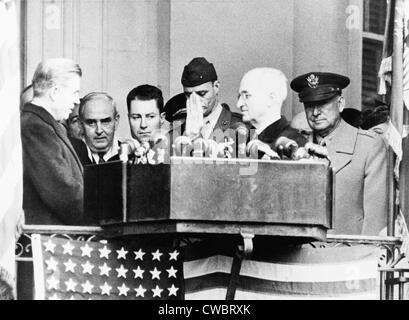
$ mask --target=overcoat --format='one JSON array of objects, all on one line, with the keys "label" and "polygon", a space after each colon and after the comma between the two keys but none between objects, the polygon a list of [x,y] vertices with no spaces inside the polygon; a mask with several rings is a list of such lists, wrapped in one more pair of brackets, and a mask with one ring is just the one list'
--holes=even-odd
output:
[{"label": "overcoat", "polygon": [[83,220],[83,167],[64,129],[53,117],[48,111],[41,107],[28,103],[23,108],[21,116],[21,133],[23,156],[23,206],[27,224],[44,224],[79,225]]},{"label": "overcoat", "polygon": [[333,233],[340,234],[363,235],[378,235],[382,228],[386,227],[387,219],[388,196],[387,179],[387,151],[382,138],[374,133],[353,127],[342,120],[340,124],[335,130],[332,138],[327,145],[329,156],[335,175],[335,223]]}]

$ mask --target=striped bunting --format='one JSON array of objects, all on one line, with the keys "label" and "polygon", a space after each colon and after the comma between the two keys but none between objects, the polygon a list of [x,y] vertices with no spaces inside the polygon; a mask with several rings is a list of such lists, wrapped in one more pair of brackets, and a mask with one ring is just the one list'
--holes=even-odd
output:
[{"label": "striped bunting", "polygon": [[[238,286],[235,298],[241,300],[290,299],[378,299],[377,277],[379,249],[371,246],[365,246],[314,248],[310,246],[299,248],[289,245],[268,245],[256,244],[251,260],[244,260],[242,264]],[[221,300],[225,299],[233,259],[232,254],[235,246],[226,244],[222,248],[219,243],[205,241],[187,246],[185,252],[184,272],[185,284],[185,299],[190,300],[200,299],[211,300]]]},{"label": "striped bunting", "polygon": [[19,63],[19,51],[17,17],[15,4],[14,0],[0,0],[0,104],[2,108],[2,124],[0,128],[0,192],[2,200],[0,204],[0,299],[10,299],[14,294],[15,264],[15,258],[14,254],[16,225],[22,215],[22,158],[20,132],[19,103],[20,82]]}]

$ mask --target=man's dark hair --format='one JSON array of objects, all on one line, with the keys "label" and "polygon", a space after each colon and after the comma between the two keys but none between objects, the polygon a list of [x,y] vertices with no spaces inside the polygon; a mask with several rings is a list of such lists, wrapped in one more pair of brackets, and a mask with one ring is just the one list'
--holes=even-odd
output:
[{"label": "man's dark hair", "polygon": [[158,109],[159,109],[159,114],[163,112],[164,101],[162,93],[162,91],[158,88],[154,86],[146,84],[144,84],[133,89],[128,93],[126,101],[127,101],[127,105],[128,113],[130,110],[130,106],[132,101],[136,99],[143,101],[154,100],[156,101]]},{"label": "man's dark hair", "polygon": [[373,108],[369,108],[363,111],[362,114],[361,128],[365,130],[367,130],[375,126],[388,121],[389,119],[389,107],[385,105],[380,105]]},{"label": "man's dark hair", "polygon": [[367,130],[375,126],[388,121],[390,117],[390,97],[386,95],[380,95],[373,93],[368,96],[368,97],[364,99],[364,103],[367,107],[362,111],[361,120],[361,129]]}]

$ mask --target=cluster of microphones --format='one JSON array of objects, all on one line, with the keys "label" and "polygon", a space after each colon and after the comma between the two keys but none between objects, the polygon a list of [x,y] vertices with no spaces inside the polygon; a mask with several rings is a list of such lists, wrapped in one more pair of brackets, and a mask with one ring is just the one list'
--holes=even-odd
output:
[{"label": "cluster of microphones", "polygon": [[165,133],[159,132],[153,134],[148,142],[139,143],[134,140],[127,140],[123,141],[120,147],[120,160],[124,162],[130,162],[136,164],[152,164],[169,163],[170,150],[172,147],[172,155],[180,157],[213,158],[230,158],[235,157],[235,151],[237,151],[237,158],[243,159],[247,158],[267,160],[296,160],[321,158],[330,161],[328,155],[328,150],[324,147],[309,142],[304,146],[300,147],[297,142],[287,137],[282,136],[277,139],[273,147],[257,139],[253,139],[248,142],[250,132],[244,124],[240,123],[233,128],[237,138],[236,143],[231,137],[225,136],[222,142],[217,142],[212,139],[205,139],[201,137],[194,139],[182,135],[175,138],[171,147],[169,140],[169,136]]},{"label": "cluster of microphones", "polygon": [[133,164],[152,164],[169,163],[169,140],[168,135],[161,131],[153,133],[149,140],[150,141],[139,142],[136,140],[132,140],[128,139],[123,141],[120,146],[119,157],[122,162],[129,162]]}]

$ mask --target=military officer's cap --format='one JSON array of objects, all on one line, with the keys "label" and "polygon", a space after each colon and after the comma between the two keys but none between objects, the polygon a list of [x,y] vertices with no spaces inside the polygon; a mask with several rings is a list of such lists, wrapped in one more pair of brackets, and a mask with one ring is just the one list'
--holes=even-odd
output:
[{"label": "military officer's cap", "polygon": [[306,103],[313,102],[324,102],[328,101],[337,95],[341,94],[343,89],[349,85],[350,81],[348,77],[333,73],[323,72],[312,72],[299,76],[291,82],[290,86],[294,91],[298,93],[299,98],[300,102]]},{"label": "military officer's cap", "polygon": [[186,117],[186,97],[184,93],[181,93],[174,96],[165,103],[164,109],[165,115],[165,119],[170,122]]},{"label": "military officer's cap", "polygon": [[208,82],[217,80],[217,75],[213,64],[208,62],[204,57],[197,57],[190,61],[184,68],[181,81],[182,85],[186,87],[194,87]]}]

